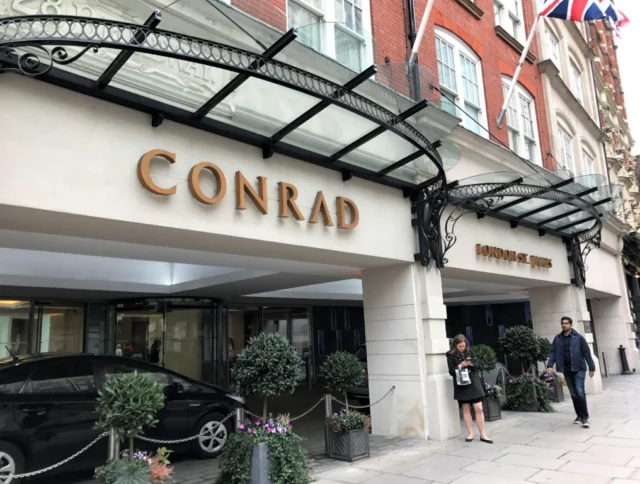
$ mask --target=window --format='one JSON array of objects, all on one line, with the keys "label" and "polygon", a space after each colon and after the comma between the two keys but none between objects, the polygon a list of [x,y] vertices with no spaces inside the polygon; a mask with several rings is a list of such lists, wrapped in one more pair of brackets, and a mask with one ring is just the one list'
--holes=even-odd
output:
[{"label": "window", "polygon": [[297,40],[303,44],[317,51],[321,51],[322,43],[322,33],[323,29],[321,16],[315,13],[313,9],[308,7],[315,7],[314,3],[319,3],[310,0],[306,2],[302,0],[289,0],[288,5],[288,18],[289,28],[296,28],[300,30],[296,31],[298,35]]},{"label": "window", "polygon": [[[517,85],[507,106],[507,115],[506,115],[509,138],[509,143],[510,149],[522,157],[533,163],[540,164],[537,124],[534,101],[527,91],[519,85]],[[509,89],[510,80],[503,79],[503,96],[506,97]]]},{"label": "window", "polygon": [[583,167],[583,175],[595,175],[595,162],[593,157],[585,150],[582,151]]},{"label": "window", "polygon": [[0,384],[0,394],[19,394],[28,378],[31,367],[18,366],[2,372],[2,381]]},{"label": "window", "polygon": [[508,33],[518,41],[523,42],[524,40],[524,29],[522,19],[522,9],[520,0],[494,0],[494,5],[495,25],[501,27]]},{"label": "window", "polygon": [[86,362],[64,363],[52,364],[39,367],[33,372],[30,382],[24,391],[35,394],[56,394],[95,393],[96,391],[94,376],[92,367],[90,363]]},{"label": "window", "polygon": [[363,35],[363,19],[362,0],[335,0],[335,8],[337,21],[345,25],[349,29],[360,35]]},{"label": "window", "polygon": [[559,125],[559,138],[561,151],[561,155],[560,160],[563,166],[563,168],[575,174],[575,167],[573,155],[573,138],[571,134],[566,130]]},{"label": "window", "polygon": [[442,93],[441,100],[441,109],[450,114],[461,118],[464,127],[477,134],[486,135],[480,127],[486,126],[486,111],[484,107],[484,96],[482,84],[482,74],[480,62],[471,49],[454,36],[441,30],[436,33],[436,50],[439,82]]},{"label": "window", "polygon": [[113,364],[109,363],[104,366],[105,379],[108,379],[114,376],[136,372],[142,374],[149,376],[163,387],[163,389],[170,386],[170,382],[168,374],[158,371],[152,371],[142,368],[120,364]]},{"label": "window", "polygon": [[582,75],[581,71],[574,62],[571,62],[571,89],[573,93],[580,103],[583,104],[584,102],[582,82]]},{"label": "window", "polygon": [[560,68],[560,42],[558,38],[551,30],[547,29],[547,36],[551,58]]}]

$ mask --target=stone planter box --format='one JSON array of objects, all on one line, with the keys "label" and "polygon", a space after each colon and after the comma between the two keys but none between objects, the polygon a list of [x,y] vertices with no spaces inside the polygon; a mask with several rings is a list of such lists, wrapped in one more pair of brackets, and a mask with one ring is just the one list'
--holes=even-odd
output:
[{"label": "stone planter box", "polygon": [[564,396],[564,392],[562,382],[557,384],[553,384],[549,390],[548,388],[549,398],[551,402],[559,403],[565,400]]},{"label": "stone planter box", "polygon": [[272,484],[268,477],[269,463],[268,447],[266,443],[254,444],[251,461],[251,479],[250,484]]},{"label": "stone planter box", "polygon": [[326,432],[327,444],[327,454],[329,458],[351,462],[365,458],[370,457],[369,436],[369,429],[363,429],[353,430],[349,432],[336,433],[327,428]]}]

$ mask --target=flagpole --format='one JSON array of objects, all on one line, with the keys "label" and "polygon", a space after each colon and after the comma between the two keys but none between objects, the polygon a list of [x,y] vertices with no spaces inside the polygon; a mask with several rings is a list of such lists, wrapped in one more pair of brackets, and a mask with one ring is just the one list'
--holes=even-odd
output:
[{"label": "flagpole", "polygon": [[436,0],[428,0],[419,28],[416,39],[412,48],[410,58],[408,63],[409,67],[414,63],[419,51],[420,46],[429,20],[431,11]]},{"label": "flagpole", "polygon": [[540,15],[536,15],[535,21],[531,28],[530,32],[514,75],[499,115],[497,119],[497,124],[498,128],[501,128],[509,103],[515,89],[519,76],[528,54],[541,17]]}]

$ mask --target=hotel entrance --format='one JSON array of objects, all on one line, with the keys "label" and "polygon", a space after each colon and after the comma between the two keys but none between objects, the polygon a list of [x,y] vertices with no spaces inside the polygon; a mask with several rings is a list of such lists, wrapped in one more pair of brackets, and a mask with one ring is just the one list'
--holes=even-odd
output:
[{"label": "hotel entrance", "polygon": [[182,299],[152,300],[116,303],[115,308],[115,318],[111,352],[116,355],[128,357],[159,365],[194,379],[225,385],[225,381],[221,379],[217,363],[223,357],[220,345],[222,338],[219,330],[223,327],[220,306],[212,300]]}]

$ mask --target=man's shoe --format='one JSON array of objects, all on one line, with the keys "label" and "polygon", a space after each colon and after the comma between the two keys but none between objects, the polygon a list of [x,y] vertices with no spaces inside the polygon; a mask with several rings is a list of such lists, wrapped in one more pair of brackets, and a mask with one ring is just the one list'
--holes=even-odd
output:
[{"label": "man's shoe", "polygon": [[572,422],[577,425],[578,424],[582,424],[583,421],[582,420],[580,417],[578,417]]},{"label": "man's shoe", "polygon": [[590,428],[590,425],[588,419],[583,419],[581,423],[583,428]]}]

